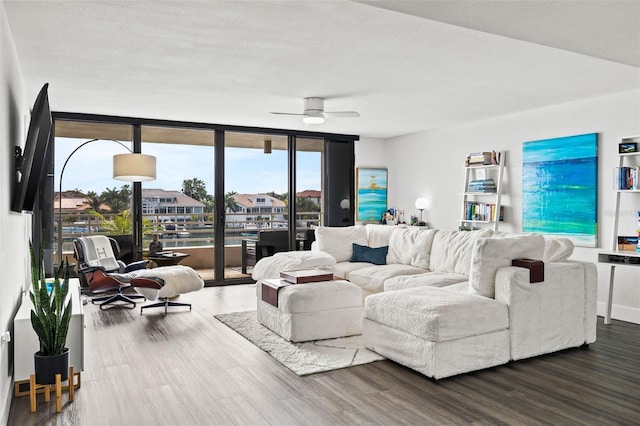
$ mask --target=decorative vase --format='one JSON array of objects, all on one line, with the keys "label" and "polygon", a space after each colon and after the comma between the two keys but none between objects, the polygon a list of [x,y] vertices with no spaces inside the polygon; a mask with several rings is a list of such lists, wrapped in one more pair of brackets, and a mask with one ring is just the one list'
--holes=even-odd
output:
[{"label": "decorative vase", "polygon": [[69,349],[65,348],[61,354],[55,355],[41,355],[41,351],[34,354],[34,358],[36,381],[37,384],[55,384],[55,375],[60,373],[62,382],[68,379],[69,365]]}]

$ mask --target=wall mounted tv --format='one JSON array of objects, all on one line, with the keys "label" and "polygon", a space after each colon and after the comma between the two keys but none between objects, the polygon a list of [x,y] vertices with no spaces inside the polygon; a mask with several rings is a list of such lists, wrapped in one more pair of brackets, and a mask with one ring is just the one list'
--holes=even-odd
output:
[{"label": "wall mounted tv", "polygon": [[48,83],[46,83],[39,92],[32,111],[24,150],[16,146],[14,151],[16,182],[12,196],[11,210],[17,212],[27,211],[32,213],[34,206],[39,185],[44,169],[45,161],[52,125],[52,120],[48,97]]}]

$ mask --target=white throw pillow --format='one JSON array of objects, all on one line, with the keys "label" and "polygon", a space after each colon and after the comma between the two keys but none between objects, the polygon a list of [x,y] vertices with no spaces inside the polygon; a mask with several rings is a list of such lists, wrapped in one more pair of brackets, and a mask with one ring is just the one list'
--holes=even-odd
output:
[{"label": "white throw pillow", "polygon": [[380,247],[389,246],[390,237],[397,227],[388,225],[376,224],[366,224],[365,228],[367,232],[368,240],[368,246],[373,248]]},{"label": "white throw pillow", "polygon": [[572,241],[567,238],[557,237],[545,237],[545,248],[543,258],[544,263],[553,262],[565,262],[569,256],[570,257],[574,249],[574,245]]},{"label": "white throw pillow", "polygon": [[425,269],[429,269],[429,260],[432,242],[436,231],[429,229],[407,228],[396,228],[392,234],[389,243],[389,251],[387,257],[387,264],[400,264],[409,265]]},{"label": "white throw pillow", "polygon": [[468,276],[470,272],[471,255],[474,244],[480,238],[491,237],[493,232],[491,229],[482,229],[484,230],[466,231],[440,230],[435,234],[431,248],[430,259],[430,270],[436,272],[442,272],[462,274]]},{"label": "white throw pillow", "polygon": [[540,235],[522,235],[517,237],[501,238],[481,238],[476,241],[472,251],[472,257],[470,269],[469,292],[491,298],[495,298],[495,279],[498,268],[510,266],[513,259],[525,258],[538,260],[542,259],[544,252],[544,238]]},{"label": "white throw pillow", "polygon": [[319,227],[314,231],[318,249],[321,251],[329,254],[335,258],[337,262],[345,262],[350,260],[352,256],[352,243],[367,246],[367,233],[365,227],[361,225],[347,227]]}]

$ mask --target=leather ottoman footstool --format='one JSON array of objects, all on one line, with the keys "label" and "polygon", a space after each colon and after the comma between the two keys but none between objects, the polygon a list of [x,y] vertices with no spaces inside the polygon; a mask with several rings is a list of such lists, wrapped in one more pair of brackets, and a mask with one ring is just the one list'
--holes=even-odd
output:
[{"label": "leather ottoman footstool", "polygon": [[262,281],[257,282],[257,316],[258,322],[289,341],[298,342],[358,335],[362,333],[362,290],[358,286],[343,280],[290,285],[280,288],[278,292],[278,307],[274,306],[262,300]]}]

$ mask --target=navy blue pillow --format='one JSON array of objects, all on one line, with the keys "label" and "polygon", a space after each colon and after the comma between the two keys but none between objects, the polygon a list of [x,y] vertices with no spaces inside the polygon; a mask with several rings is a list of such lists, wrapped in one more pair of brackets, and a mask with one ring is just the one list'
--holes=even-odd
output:
[{"label": "navy blue pillow", "polygon": [[366,262],[371,263],[377,265],[385,265],[388,251],[388,246],[373,248],[367,246],[363,246],[352,242],[353,248],[351,262]]}]

